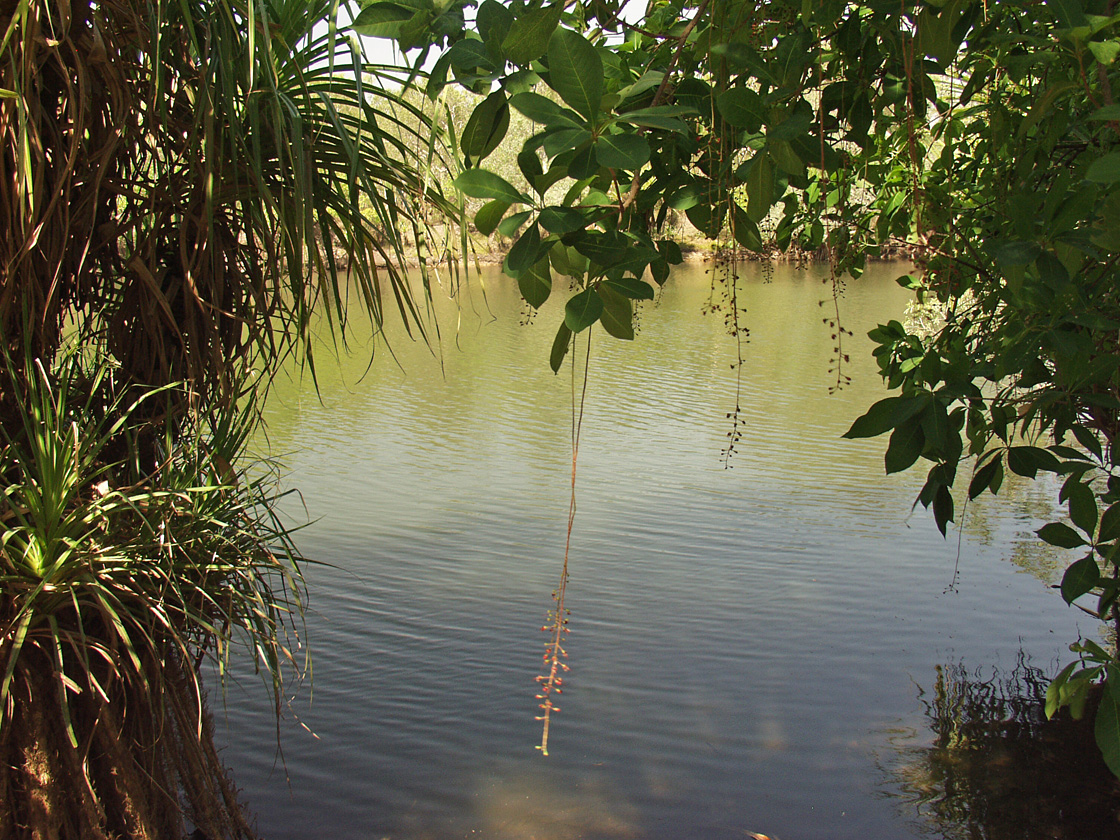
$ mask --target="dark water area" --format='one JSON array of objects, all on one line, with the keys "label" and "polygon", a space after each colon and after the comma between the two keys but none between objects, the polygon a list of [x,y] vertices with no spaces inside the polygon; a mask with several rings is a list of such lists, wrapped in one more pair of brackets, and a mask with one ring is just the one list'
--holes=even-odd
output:
[{"label": "dark water area", "polygon": [[[743,838],[756,831],[784,840],[929,837],[1107,837],[1099,822],[1084,833],[987,834],[930,806],[947,795],[933,696],[955,668],[992,675],[1029,667],[1051,676],[1069,659],[1068,644],[1098,628],[1048,588],[1066,559],[1040,547],[1031,533],[1052,515],[1056,487],[1012,483],[1001,498],[969,506],[964,529],[943,540],[924,510],[910,510],[924,476],[883,476],[884,440],[841,441],[852,420],[884,393],[864,334],[879,322],[902,317],[909,295],[892,281],[898,267],[880,266],[848,284],[841,307],[852,384],[832,395],[834,347],[820,302],[830,296],[819,269],[747,273],[738,289],[750,334],[741,371],[741,439],[729,470],[721,462],[736,396],[735,348],[720,314],[704,314],[713,298],[711,279],[701,267],[682,270],[640,314],[640,335],[632,344],[595,336],[579,460],[577,514],[571,548],[569,675],[544,758],[534,695],[546,636],[541,632],[563,561],[570,475],[571,373],[552,374],[546,363],[563,301],[553,301],[528,324],[512,281],[489,275],[454,307],[440,305],[437,352],[394,334],[369,366],[369,336],[354,335],[355,354],[335,366],[320,357],[319,397],[310,382],[278,382],[268,411],[270,444],[307,506],[290,505],[292,518],[314,520],[298,541],[310,558],[308,632],[314,659],[314,691],[303,689],[277,731],[267,698],[252,674],[243,674],[214,705],[225,758],[268,840],[321,837],[406,839]],[[1026,831],[1043,832],[1040,813],[1023,794]],[[1107,790],[1095,798],[1114,813]]]}]

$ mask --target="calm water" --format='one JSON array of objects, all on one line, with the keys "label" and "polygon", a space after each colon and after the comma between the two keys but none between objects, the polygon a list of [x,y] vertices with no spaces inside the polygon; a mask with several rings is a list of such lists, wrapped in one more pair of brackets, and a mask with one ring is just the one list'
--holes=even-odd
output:
[{"label": "calm water", "polygon": [[852,442],[838,436],[882,391],[863,336],[876,323],[901,316],[907,300],[888,266],[849,284],[842,306],[854,383],[830,397],[832,340],[822,321],[820,272],[778,268],[771,282],[754,273],[740,283],[750,337],[742,372],[744,433],[730,471],[720,465],[735,394],[734,349],[719,315],[701,314],[712,293],[703,269],[682,270],[641,316],[637,342],[595,339],[580,459],[569,593],[571,669],[546,758],[541,756],[533,695],[545,637],[540,631],[561,569],[568,499],[571,376],[546,367],[560,308],[551,306],[527,326],[512,282],[495,277],[440,315],[442,358],[397,336],[367,371],[369,339],[356,337],[357,355],[334,367],[320,358],[322,403],[309,385],[282,381],[269,408],[271,444],[316,522],[301,534],[304,553],[328,564],[308,569],[315,691],[303,690],[291,714],[281,724],[282,759],[265,697],[251,677],[231,689],[218,722],[228,761],[267,838],[557,838],[742,838],[752,830],[787,840],[953,836],[921,818],[900,792],[924,772],[912,757],[932,740],[924,704],[940,664],[1011,670],[1022,652],[1049,674],[1071,640],[1097,629],[1046,587],[1054,560],[1035,549],[1030,533],[1051,511],[1039,488],[1012,488],[1007,500],[972,508],[965,532],[943,541],[925,512],[909,510],[922,478],[882,475],[883,440]]}]

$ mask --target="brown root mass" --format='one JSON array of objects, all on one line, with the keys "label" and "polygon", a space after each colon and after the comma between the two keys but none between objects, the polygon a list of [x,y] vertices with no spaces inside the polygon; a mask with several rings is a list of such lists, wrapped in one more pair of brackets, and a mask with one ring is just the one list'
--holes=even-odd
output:
[{"label": "brown root mass", "polygon": [[41,656],[23,656],[14,676],[11,714],[0,734],[0,837],[4,840],[165,840],[183,837],[187,822],[212,840],[233,840],[256,837],[213,743],[213,730],[190,665],[172,652],[162,661],[145,663],[162,689],[157,696],[119,683],[105,687],[107,698],[86,690],[67,699],[77,747],[71,743],[60,698],[59,681],[51,663]]}]

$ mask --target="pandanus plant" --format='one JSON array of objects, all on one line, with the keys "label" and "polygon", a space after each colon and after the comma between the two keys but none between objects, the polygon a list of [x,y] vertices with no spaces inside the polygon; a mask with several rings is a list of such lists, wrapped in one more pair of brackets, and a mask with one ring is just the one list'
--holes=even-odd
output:
[{"label": "pandanus plant", "polygon": [[313,311],[320,310],[342,335],[355,310],[379,322],[394,310],[410,329],[423,329],[421,307],[401,269],[407,233],[420,240],[427,207],[452,211],[426,176],[435,136],[424,115],[393,90],[390,69],[371,66],[338,26],[345,11],[337,0],[0,0],[0,477],[0,837],[174,837],[183,834],[184,816],[211,838],[252,835],[210,739],[199,666],[207,655],[222,663],[237,638],[252,652],[279,704],[286,664],[300,665],[291,634],[299,628],[301,581],[293,544],[273,517],[270,484],[249,476],[242,457],[270,376],[288,354],[309,354]]}]

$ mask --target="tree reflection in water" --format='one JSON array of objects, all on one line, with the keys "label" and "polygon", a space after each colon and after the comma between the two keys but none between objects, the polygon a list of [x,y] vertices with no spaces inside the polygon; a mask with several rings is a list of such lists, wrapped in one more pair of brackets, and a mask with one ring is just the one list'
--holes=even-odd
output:
[{"label": "tree reflection in water", "polygon": [[[902,733],[895,740],[898,752],[887,769],[891,793],[905,801],[923,833],[949,840],[1092,840],[1120,837],[1120,783],[1109,773],[1095,745],[1090,714],[1075,722],[1064,709],[1048,721],[1044,713],[1047,680],[1041,670],[1030,666],[1022,655],[1015,669],[1005,676],[996,671],[989,680],[959,665],[939,666],[931,696],[918,688],[933,740]],[[1086,712],[1095,711],[1095,696]]]}]

